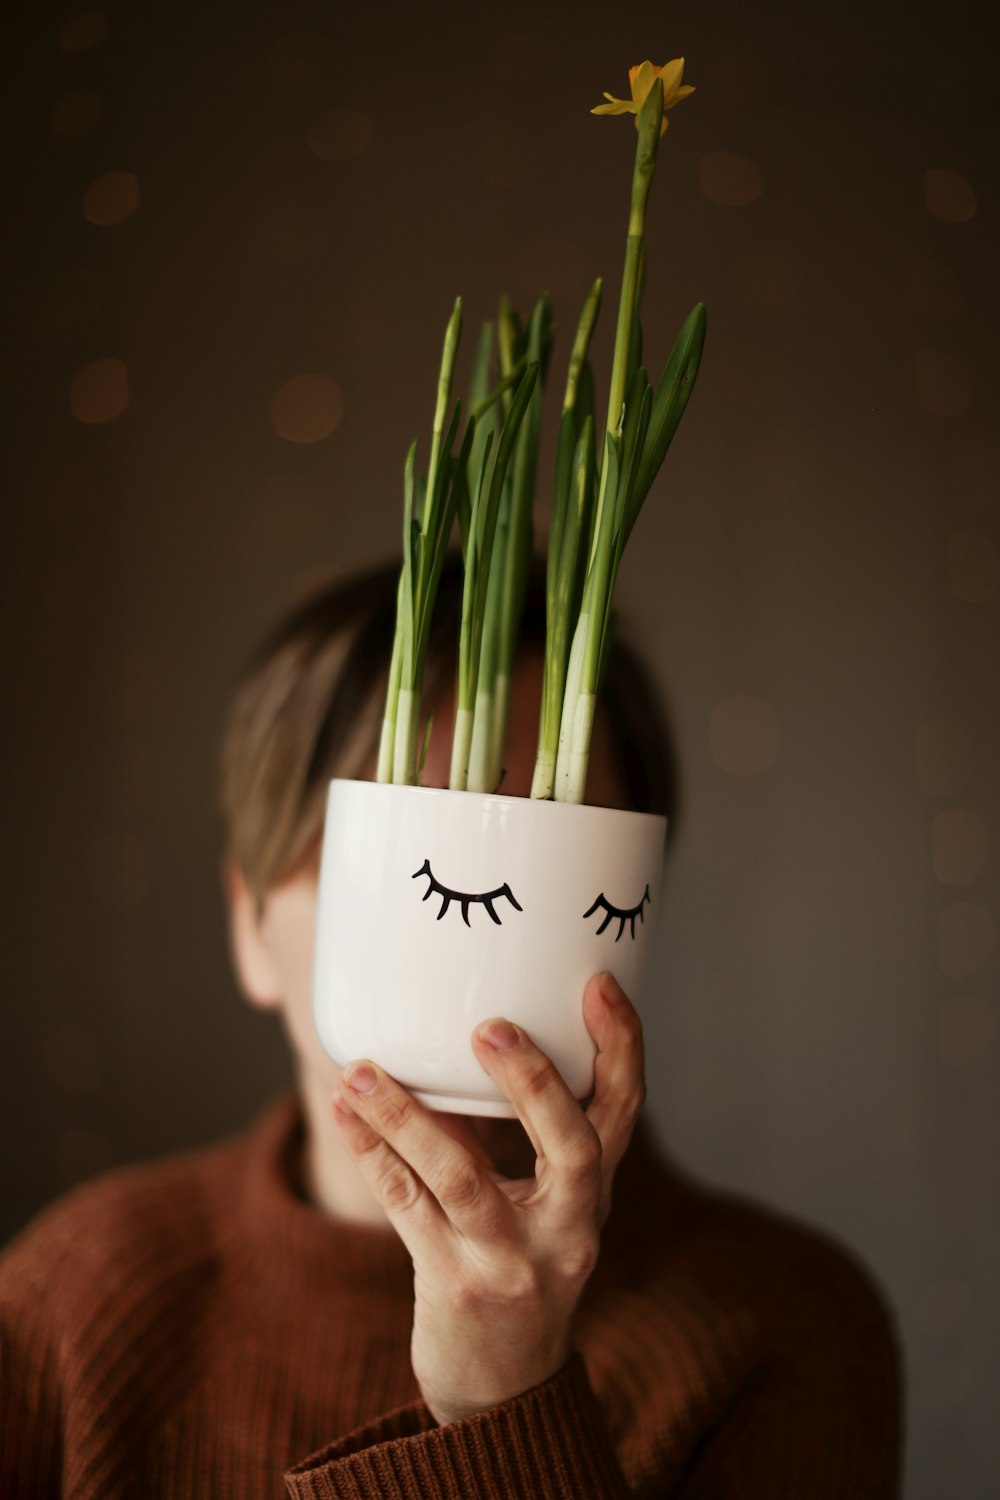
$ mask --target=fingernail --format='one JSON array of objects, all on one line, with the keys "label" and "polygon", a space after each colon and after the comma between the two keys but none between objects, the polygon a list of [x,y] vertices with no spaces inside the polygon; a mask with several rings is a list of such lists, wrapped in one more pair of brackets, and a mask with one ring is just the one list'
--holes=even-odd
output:
[{"label": "fingernail", "polygon": [[482,1024],[478,1029],[479,1038],[497,1050],[509,1050],[517,1044],[520,1038],[520,1034],[514,1026],[505,1020],[497,1019]]},{"label": "fingernail", "polygon": [[352,1066],[341,1075],[341,1081],[354,1092],[366,1094],[374,1090],[377,1082],[377,1075],[369,1065],[363,1063]]},{"label": "fingernail", "polygon": [[611,972],[606,970],[600,977],[600,985],[602,996],[609,1005],[617,1005],[625,998],[624,993]]}]

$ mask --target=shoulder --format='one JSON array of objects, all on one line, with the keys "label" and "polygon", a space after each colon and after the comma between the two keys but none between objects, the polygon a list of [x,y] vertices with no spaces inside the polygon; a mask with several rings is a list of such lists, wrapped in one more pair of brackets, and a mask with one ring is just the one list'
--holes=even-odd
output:
[{"label": "shoulder", "polygon": [[646,1302],[650,1315],[677,1321],[700,1348],[715,1344],[743,1374],[792,1365],[801,1373],[822,1368],[829,1376],[838,1368],[847,1382],[857,1375],[894,1384],[901,1356],[896,1316],[878,1280],[859,1254],[834,1234],[760,1201],[697,1181],[663,1156],[647,1136],[641,1141],[621,1191],[620,1212],[610,1245],[612,1263],[633,1295]]},{"label": "shoulder", "polygon": [[54,1329],[63,1344],[68,1336],[85,1342],[99,1338],[111,1325],[122,1326],[139,1306],[189,1299],[198,1284],[212,1278],[219,1253],[221,1212],[227,1178],[246,1148],[242,1138],[178,1154],[154,1162],[110,1171],[60,1198],[36,1216],[0,1254],[0,1326],[8,1340],[20,1329]]},{"label": "shoulder", "polygon": [[853,1250],[825,1231],[752,1199],[698,1182],[659,1154],[646,1137],[621,1175],[587,1314],[582,1351],[639,1493],[643,1478],[667,1468],[677,1483],[682,1473],[699,1477],[691,1496],[768,1493],[795,1469],[799,1493],[822,1496],[893,1494],[901,1424],[901,1348],[894,1315],[874,1275]]}]

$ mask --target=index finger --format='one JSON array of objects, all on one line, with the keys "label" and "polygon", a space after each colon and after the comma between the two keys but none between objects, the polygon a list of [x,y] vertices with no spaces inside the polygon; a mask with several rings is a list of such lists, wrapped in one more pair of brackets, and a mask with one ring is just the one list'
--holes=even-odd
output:
[{"label": "index finger", "polygon": [[349,1098],[351,1108],[429,1190],[454,1227],[461,1233],[472,1238],[491,1239],[501,1234],[511,1206],[487,1172],[483,1162],[444,1128],[425,1107],[378,1065],[366,1060],[349,1063],[341,1074],[341,1092]]},{"label": "index finger", "polygon": [[611,974],[605,973],[590,978],[584,992],[584,1018],[596,1045],[594,1096],[587,1110],[587,1118],[601,1140],[606,1192],[610,1193],[610,1181],[627,1147],[645,1100],[643,1029],[638,1014]]}]

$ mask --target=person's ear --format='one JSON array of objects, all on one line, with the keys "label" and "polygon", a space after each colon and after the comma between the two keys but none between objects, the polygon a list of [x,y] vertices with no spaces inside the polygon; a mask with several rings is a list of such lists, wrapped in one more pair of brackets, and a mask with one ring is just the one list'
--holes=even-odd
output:
[{"label": "person's ear", "polygon": [[230,952],[234,970],[241,991],[251,1004],[262,1009],[278,1009],[283,1001],[265,927],[263,908],[250,888],[242,871],[233,862],[226,862],[223,871],[223,880],[228,916]]}]

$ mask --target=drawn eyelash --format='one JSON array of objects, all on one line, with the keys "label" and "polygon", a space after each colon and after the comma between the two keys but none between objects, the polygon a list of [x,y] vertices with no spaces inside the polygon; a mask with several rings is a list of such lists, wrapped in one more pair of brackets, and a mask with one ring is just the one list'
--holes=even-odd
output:
[{"label": "drawn eyelash", "polygon": [[619,919],[619,928],[615,941],[619,940],[623,933],[626,921],[630,921],[631,937],[635,939],[635,922],[637,917],[643,922],[643,908],[646,902],[651,900],[648,883],[643,896],[635,907],[624,911],[609,903],[602,892],[583,915],[586,919],[601,907],[607,914],[601,924],[596,930],[598,935],[603,932],[614,916]]},{"label": "drawn eyelash", "polygon": [[441,885],[434,876],[426,857],[423,866],[410,877],[415,879],[427,875],[429,882],[429,887],[421,900],[427,901],[433,893],[442,896],[442,904],[437,916],[438,922],[443,918],[453,900],[460,902],[463,920],[467,926],[471,926],[468,914],[469,905],[479,903],[484,905],[489,916],[496,925],[502,925],[501,920],[494,909],[493,902],[505,896],[518,912],[523,910],[512,893],[507,883],[492,891],[480,894],[465,893],[451,890]]}]

